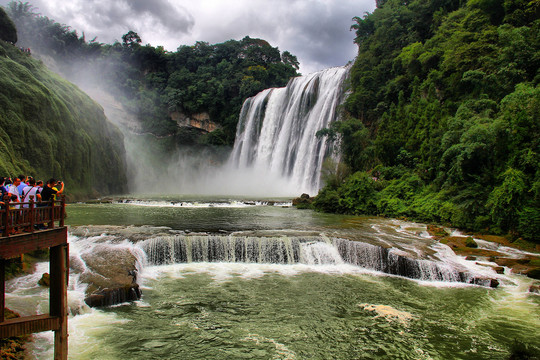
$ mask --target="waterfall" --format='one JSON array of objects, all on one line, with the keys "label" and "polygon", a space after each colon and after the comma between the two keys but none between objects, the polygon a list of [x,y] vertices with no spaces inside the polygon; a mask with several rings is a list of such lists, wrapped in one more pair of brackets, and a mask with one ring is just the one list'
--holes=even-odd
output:
[{"label": "waterfall", "polygon": [[268,89],[245,101],[241,111],[233,150],[230,160],[232,164],[238,168],[251,168],[260,173],[287,180],[292,194],[304,193],[316,194],[321,186],[320,181],[320,171],[324,159],[332,154],[333,148],[326,138],[317,138],[316,133],[338,118],[337,109],[344,99],[343,83],[349,72],[348,67],[336,67],[292,79],[285,88]]},{"label": "waterfall", "polygon": [[298,237],[256,237],[211,235],[205,236],[197,236],[177,235],[158,237],[146,240],[138,244],[145,251],[148,263],[152,265],[160,265],[195,262],[229,262],[287,264],[330,265],[348,264],[389,274],[396,275],[418,280],[427,281],[461,282],[493,287],[492,279],[477,277],[470,273],[456,268],[448,264],[422,259],[415,259],[396,254],[393,250],[365,243],[338,238],[326,238],[314,236]]}]

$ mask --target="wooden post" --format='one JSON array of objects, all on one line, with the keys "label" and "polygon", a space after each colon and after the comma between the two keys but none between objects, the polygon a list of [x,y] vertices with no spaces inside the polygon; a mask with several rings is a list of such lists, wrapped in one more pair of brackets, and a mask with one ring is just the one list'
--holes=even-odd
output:
[{"label": "wooden post", "polygon": [[1,293],[0,304],[0,323],[4,321],[5,316],[4,312],[5,308],[5,261],[4,259],[0,259],[0,289]]},{"label": "wooden post", "polygon": [[9,205],[10,201],[9,196],[5,196],[4,201],[4,211],[5,209],[4,216],[4,223],[5,229],[4,227],[4,232],[3,236],[5,237],[9,236],[10,230],[10,221],[9,210],[10,206]]},{"label": "wooden post", "polygon": [[50,229],[54,228],[54,201],[51,197],[51,199],[49,202],[50,210],[49,212],[50,220],[48,224],[48,228]]},{"label": "wooden post", "polygon": [[60,325],[58,330],[55,330],[54,355],[54,360],[67,360],[68,342],[67,313],[68,312],[67,303],[67,284],[68,270],[67,266],[68,260],[68,244],[63,244],[50,248],[50,315],[60,317]]},{"label": "wooden post", "polygon": [[61,201],[60,218],[59,227],[64,227],[65,211],[65,195],[62,194],[61,197]]},{"label": "wooden post", "polygon": [[35,231],[35,227],[34,229],[36,219],[35,208],[34,196],[32,194],[30,197],[29,213],[30,219],[30,232],[34,232]]}]

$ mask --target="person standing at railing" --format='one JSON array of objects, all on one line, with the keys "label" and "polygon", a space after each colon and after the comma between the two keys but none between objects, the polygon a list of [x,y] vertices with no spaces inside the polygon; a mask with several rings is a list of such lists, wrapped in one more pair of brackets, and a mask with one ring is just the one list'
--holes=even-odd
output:
[{"label": "person standing at railing", "polygon": [[23,189],[28,185],[27,182],[29,178],[24,175],[19,175],[18,177],[20,180],[20,184],[17,186],[19,194],[22,194]]},{"label": "person standing at railing", "polygon": [[15,178],[13,182],[8,188],[8,192],[11,197],[16,196],[15,200],[13,201],[20,202],[20,194],[18,188],[21,183],[21,179],[19,178]]},{"label": "person standing at railing", "polygon": [[[54,198],[54,196],[63,193],[64,189],[64,183],[62,182],[57,182],[56,179],[52,178],[48,180],[47,184],[43,189],[41,192],[41,200],[45,202],[47,202]],[[57,183],[60,185],[60,189],[56,190],[54,187]]]},{"label": "person standing at railing", "polygon": [[43,188],[44,184],[43,185],[43,180],[37,180],[36,182],[36,186],[38,189],[38,193],[39,191],[40,195]]},{"label": "person standing at railing", "polygon": [[[34,201],[37,202],[41,201],[41,196],[39,192],[39,188],[36,184],[36,183],[35,179],[30,177],[28,181],[28,186],[26,186],[23,190],[21,195],[23,199],[22,202],[26,203],[30,201],[30,197],[32,196],[34,197]],[[25,208],[29,208],[29,204],[23,204],[24,209]]]},{"label": "person standing at railing", "polygon": [[[14,178],[13,182],[8,188],[8,195],[11,197],[9,205],[9,210],[16,210],[20,208],[19,201],[20,203],[20,194],[18,190],[18,186],[22,183],[20,178]],[[17,224],[20,218],[20,211],[15,211],[11,213],[11,224],[12,228],[11,230],[11,234],[19,233],[19,227],[15,225]]]},{"label": "person standing at railing", "polygon": [[0,202],[3,202],[4,198],[4,197],[8,192],[5,186],[5,177],[0,177]]}]

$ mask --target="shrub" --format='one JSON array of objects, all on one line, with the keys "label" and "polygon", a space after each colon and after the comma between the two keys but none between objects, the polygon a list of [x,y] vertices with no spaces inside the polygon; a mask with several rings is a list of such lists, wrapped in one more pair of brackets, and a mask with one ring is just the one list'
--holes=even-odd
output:
[{"label": "shrub", "polygon": [[339,204],[345,211],[346,213],[355,214],[375,214],[377,209],[376,204],[378,194],[374,185],[374,181],[370,175],[365,172],[357,172],[350,177],[349,177],[342,187],[340,187],[339,192],[340,197]]},{"label": "shrub", "polygon": [[468,247],[473,248],[477,248],[478,246],[478,245],[471,236],[470,236],[466,238],[465,242],[465,246]]}]

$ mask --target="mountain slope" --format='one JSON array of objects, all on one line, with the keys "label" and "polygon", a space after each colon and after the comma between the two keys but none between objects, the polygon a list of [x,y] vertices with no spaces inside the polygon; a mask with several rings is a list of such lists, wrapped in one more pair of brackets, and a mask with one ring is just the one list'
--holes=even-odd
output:
[{"label": "mountain slope", "polygon": [[40,62],[8,43],[0,42],[0,175],[11,176],[26,174],[45,180],[51,176],[66,181],[67,193],[76,196],[83,196],[124,192],[126,183],[125,166],[125,153],[122,135],[115,126],[108,122],[101,107],[78,88],[50,71]]}]

